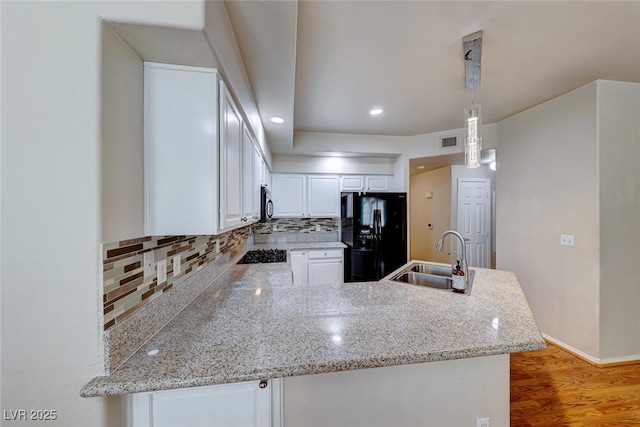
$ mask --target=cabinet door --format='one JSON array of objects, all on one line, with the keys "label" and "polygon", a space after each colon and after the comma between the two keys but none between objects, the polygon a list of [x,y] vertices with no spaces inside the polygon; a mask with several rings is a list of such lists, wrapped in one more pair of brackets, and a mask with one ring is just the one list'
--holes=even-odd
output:
[{"label": "cabinet door", "polygon": [[274,207],[274,212],[273,217],[301,217],[306,216],[306,176],[302,175],[278,174],[272,175],[272,199]]},{"label": "cabinet door", "polygon": [[341,179],[341,190],[346,192],[351,191],[363,191],[365,188],[365,180],[363,176],[342,176]]},{"label": "cabinet door", "polygon": [[308,216],[315,217],[340,217],[340,200],[339,177],[335,176],[308,176]]},{"label": "cabinet door", "polygon": [[386,191],[388,188],[388,176],[367,176],[366,179],[366,187],[367,191]]},{"label": "cabinet door", "polygon": [[336,284],[343,283],[344,274],[343,271],[343,262],[342,258],[310,258],[308,261],[308,282],[310,285],[327,284]]},{"label": "cabinet door", "polygon": [[220,140],[220,209],[221,212],[220,223],[220,229],[229,229],[241,225],[242,211],[242,158],[241,154],[242,142],[242,121],[234,102],[222,81],[220,81],[220,109],[221,117]]},{"label": "cabinet door", "polygon": [[246,126],[243,126],[243,142],[242,153],[243,161],[242,176],[243,188],[242,199],[243,201],[242,206],[243,208],[242,221],[253,222],[256,202],[255,195],[255,180],[254,175],[257,175],[254,165],[254,153],[255,153],[253,141]]},{"label": "cabinet door", "polygon": [[217,234],[218,224],[218,78],[215,70],[144,62],[144,176],[145,234],[150,235]]},{"label": "cabinet door", "polygon": [[258,381],[248,382],[187,389],[135,394],[130,396],[127,425],[131,427],[191,427],[214,426],[253,426],[258,427],[271,426],[271,406],[273,381],[269,381],[268,386],[260,390]]},{"label": "cabinet door", "polygon": [[263,184],[262,179],[264,166],[264,162],[261,155],[256,145],[253,151],[254,179],[254,209],[252,215],[254,220],[258,220],[260,215],[261,191],[261,187]]},{"label": "cabinet door", "polygon": [[292,273],[293,275],[293,285],[307,285],[307,255],[306,251],[291,251],[290,253]]}]

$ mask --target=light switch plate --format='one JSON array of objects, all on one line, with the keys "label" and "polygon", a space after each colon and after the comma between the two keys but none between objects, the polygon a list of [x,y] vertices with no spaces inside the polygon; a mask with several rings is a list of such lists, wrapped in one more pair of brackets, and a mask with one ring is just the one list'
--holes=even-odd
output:
[{"label": "light switch plate", "polygon": [[155,273],[154,252],[152,251],[148,251],[143,254],[144,276],[144,278],[152,277]]},{"label": "light switch plate", "polygon": [[476,423],[476,427],[490,427],[490,417],[487,417],[483,418],[477,418]]},{"label": "light switch plate", "polygon": [[574,236],[572,235],[561,235],[560,244],[562,246],[568,246],[573,247],[574,245]]},{"label": "light switch plate", "polygon": [[180,255],[175,255],[173,258],[173,276],[175,277],[180,274],[181,274],[181,259]]},{"label": "light switch plate", "polygon": [[158,285],[162,284],[162,283],[166,282],[167,278],[166,268],[167,266],[167,261],[168,260],[164,259],[157,263],[157,267],[158,273],[157,281]]}]

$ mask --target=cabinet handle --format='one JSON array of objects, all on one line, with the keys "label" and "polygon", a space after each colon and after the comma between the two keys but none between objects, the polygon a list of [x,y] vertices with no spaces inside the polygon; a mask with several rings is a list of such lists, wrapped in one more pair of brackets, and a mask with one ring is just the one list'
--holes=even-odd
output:
[{"label": "cabinet handle", "polygon": [[263,389],[267,387],[268,385],[268,384],[267,380],[261,380],[259,384],[259,388]]}]

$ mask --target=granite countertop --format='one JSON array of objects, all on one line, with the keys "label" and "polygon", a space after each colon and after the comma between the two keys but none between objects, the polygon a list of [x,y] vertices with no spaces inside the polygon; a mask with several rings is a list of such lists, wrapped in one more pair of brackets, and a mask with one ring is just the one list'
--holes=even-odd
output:
[{"label": "granite countertop", "polygon": [[[304,286],[293,286],[290,263],[233,265],[137,352],[109,376],[93,378],[80,392],[83,397],[123,394],[339,371],[493,355],[540,349],[545,345],[515,275],[510,272],[477,268],[471,295],[463,295],[388,281]],[[254,245],[254,248],[310,249],[344,247],[340,242]]]}]

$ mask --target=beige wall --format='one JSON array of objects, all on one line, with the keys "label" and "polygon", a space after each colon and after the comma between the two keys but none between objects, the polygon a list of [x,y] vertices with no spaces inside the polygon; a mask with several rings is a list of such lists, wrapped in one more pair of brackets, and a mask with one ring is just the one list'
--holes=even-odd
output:
[{"label": "beige wall", "polygon": [[144,162],[143,125],[143,70],[142,61],[107,25],[103,25],[102,36],[101,91],[101,121],[102,141],[101,145],[102,195],[102,242],[112,242],[144,235],[144,181],[143,166]]},{"label": "beige wall", "polygon": [[477,418],[490,417],[492,426],[509,426],[509,355],[493,356],[376,368],[283,378],[284,427],[314,427],[337,426],[362,427],[416,426],[458,427],[463,426],[475,426]]},{"label": "beige wall", "polygon": [[[596,84],[595,82],[504,120],[498,124],[498,169],[496,173],[497,213],[497,268],[515,272],[542,332],[593,357],[599,357],[599,276],[599,214],[596,115]],[[559,245],[561,233],[575,235],[575,247],[564,247]]]},{"label": "beige wall", "polygon": [[[119,423],[119,417],[109,418],[109,401],[117,405],[118,399],[84,399],[79,397],[79,389],[93,377],[104,373],[101,333],[101,274],[100,270],[101,216],[101,132],[100,95],[101,17],[177,26],[198,26],[203,20],[203,5],[199,2],[2,2],[2,35],[12,35],[2,42],[2,106],[12,106],[3,110],[2,121],[2,316],[2,409],[56,409],[58,420],[45,423],[50,426],[104,426]],[[14,423],[22,425],[43,424],[34,421]]]},{"label": "beige wall", "polygon": [[640,360],[640,341],[637,337],[640,330],[640,276],[637,272],[640,251],[640,84],[605,81],[599,81],[598,86],[600,187],[600,298],[601,357],[606,359],[634,356]]},{"label": "beige wall", "polygon": [[[449,241],[446,242],[445,248],[442,252],[438,252],[435,247],[439,237],[443,232],[450,229],[451,201],[451,166],[411,176],[410,182],[410,228],[411,232],[410,245],[410,259],[449,263],[450,259],[448,254]],[[433,192],[433,198],[429,199],[425,197],[425,192]],[[428,229],[429,222],[433,225],[433,230]]]}]

